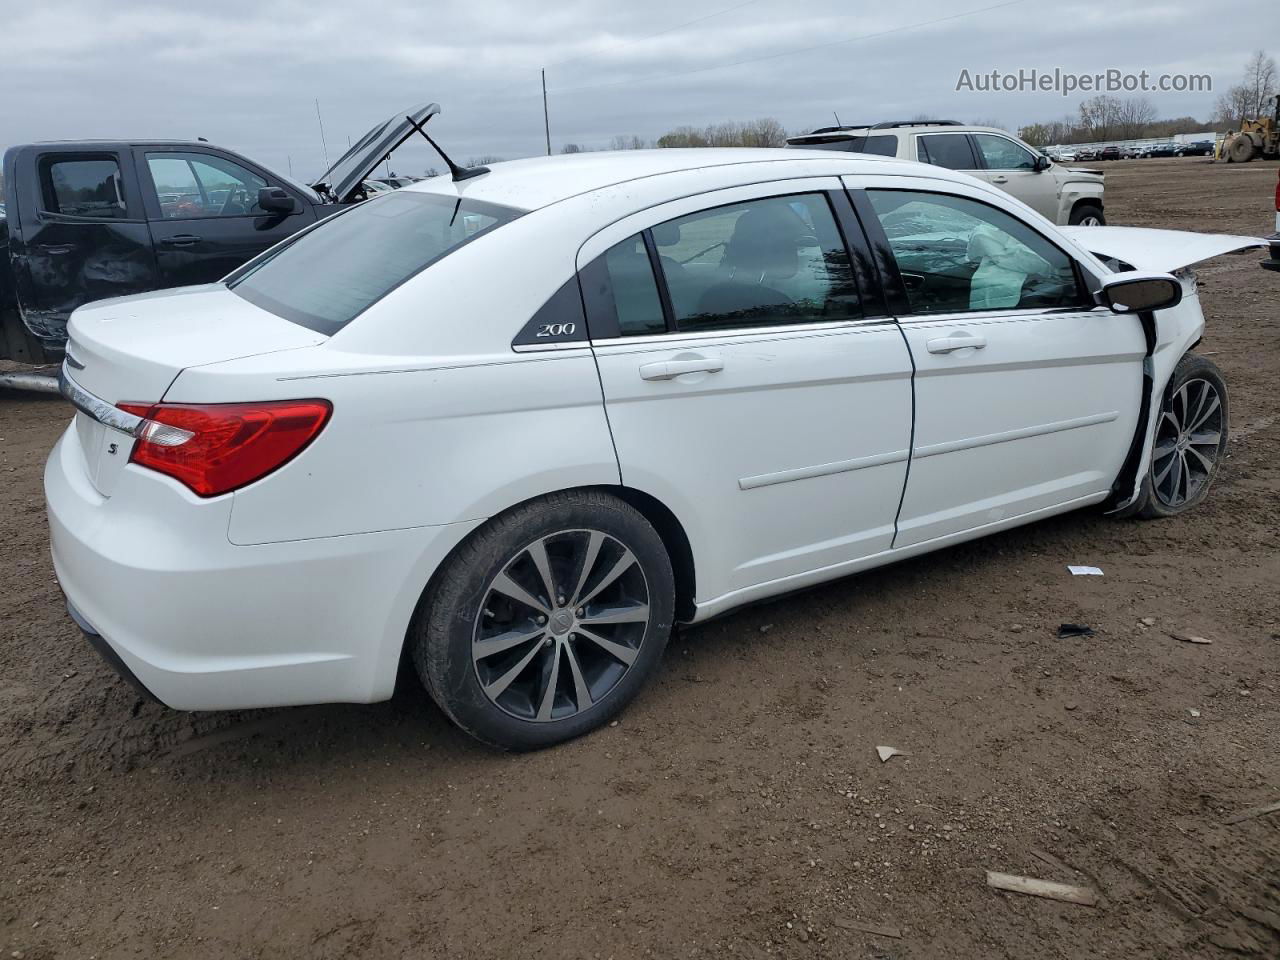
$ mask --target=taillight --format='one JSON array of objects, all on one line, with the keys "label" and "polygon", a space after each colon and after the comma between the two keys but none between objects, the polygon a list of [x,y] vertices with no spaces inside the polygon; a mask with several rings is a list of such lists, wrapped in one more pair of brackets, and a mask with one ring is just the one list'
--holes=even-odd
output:
[{"label": "taillight", "polygon": [[181,481],[200,496],[211,497],[242,487],[271,473],[300,453],[318,434],[332,413],[332,405],[323,399],[217,404],[157,404],[119,403],[119,408],[144,419],[129,461],[155,470]]},{"label": "taillight", "polygon": [[1275,206],[1277,214],[1280,214],[1280,175],[1278,175],[1275,200]]}]

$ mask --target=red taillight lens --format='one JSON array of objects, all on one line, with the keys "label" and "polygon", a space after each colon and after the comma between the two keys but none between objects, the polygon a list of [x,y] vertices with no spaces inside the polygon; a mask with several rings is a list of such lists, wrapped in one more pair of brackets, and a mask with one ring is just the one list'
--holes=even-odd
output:
[{"label": "red taillight lens", "polygon": [[318,434],[332,413],[332,405],[324,399],[205,405],[119,403],[119,408],[148,421],[134,445],[130,461],[175,478],[201,496],[211,497],[242,487],[274,471],[301,452]]}]

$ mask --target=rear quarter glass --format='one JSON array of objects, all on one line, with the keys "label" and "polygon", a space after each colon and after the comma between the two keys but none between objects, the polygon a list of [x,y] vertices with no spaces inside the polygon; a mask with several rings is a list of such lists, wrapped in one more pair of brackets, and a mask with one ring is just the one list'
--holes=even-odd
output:
[{"label": "rear quarter glass", "polygon": [[229,281],[229,288],[244,299],[285,319],[330,336],[397,287],[468,242],[519,217],[524,211],[484,202],[410,191],[397,191],[377,196],[325,221],[265,255]]}]

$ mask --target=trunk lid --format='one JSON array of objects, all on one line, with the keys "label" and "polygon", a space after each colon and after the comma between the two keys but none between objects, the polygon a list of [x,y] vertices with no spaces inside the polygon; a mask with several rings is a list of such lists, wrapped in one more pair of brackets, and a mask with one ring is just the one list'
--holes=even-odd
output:
[{"label": "trunk lid", "polygon": [[327,193],[336,202],[343,202],[356,187],[372,173],[377,164],[403,143],[414,131],[413,123],[421,124],[441,110],[437,103],[427,103],[397,114],[371,129],[354,144],[311,186],[321,193]]},{"label": "trunk lid", "polygon": [[[71,318],[64,375],[72,385],[111,408],[123,402],[151,404],[160,401],[183,369],[250,356],[317,345],[328,338],[254,306],[218,283],[102,301],[78,309]],[[89,478],[101,494],[109,497],[133,447],[133,435],[87,412],[81,396],[75,420]]]},{"label": "trunk lid", "polygon": [[1169,273],[1220,255],[1268,246],[1268,240],[1254,237],[1195,233],[1186,231],[1112,226],[1060,227],[1069,238],[1102,260],[1117,260],[1138,270]]}]

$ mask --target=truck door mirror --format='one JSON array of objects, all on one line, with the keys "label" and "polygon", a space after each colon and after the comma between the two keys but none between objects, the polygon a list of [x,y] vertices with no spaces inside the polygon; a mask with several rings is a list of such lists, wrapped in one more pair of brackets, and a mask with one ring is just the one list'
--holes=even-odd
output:
[{"label": "truck door mirror", "polygon": [[1041,155],[1037,155],[1034,162],[1034,168],[1035,172],[1042,172],[1048,169],[1052,166],[1052,161],[1047,156]]},{"label": "truck door mirror", "polygon": [[297,200],[282,188],[276,187],[259,188],[257,200],[257,204],[259,208],[270,213],[287,214],[294,212],[297,208]]}]

